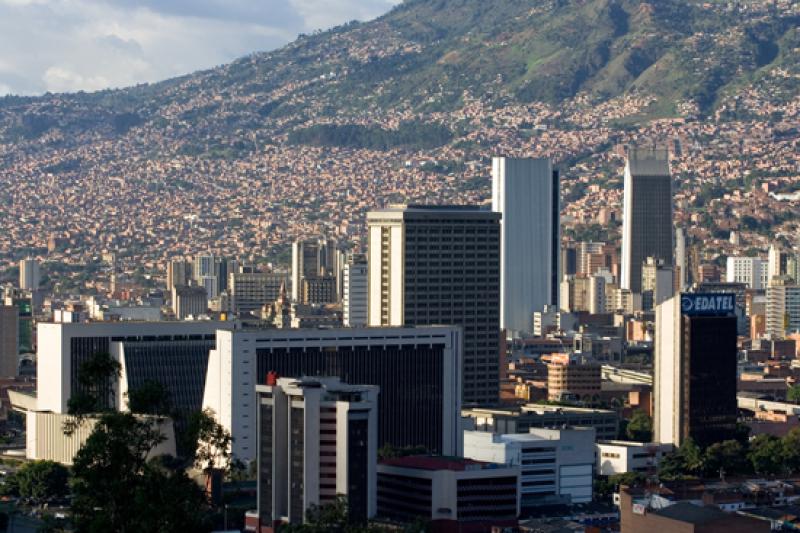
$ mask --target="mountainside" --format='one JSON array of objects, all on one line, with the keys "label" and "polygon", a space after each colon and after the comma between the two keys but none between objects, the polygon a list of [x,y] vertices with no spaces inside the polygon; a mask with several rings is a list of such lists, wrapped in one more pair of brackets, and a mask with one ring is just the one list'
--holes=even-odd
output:
[{"label": "mountainside", "polygon": [[[22,230],[12,215],[0,213],[0,225],[31,253],[41,253],[48,233],[62,234],[85,262],[102,249],[123,249],[131,256],[161,260],[168,249],[185,254],[203,248],[271,254],[293,235],[319,231],[349,234],[356,233],[366,207],[394,200],[481,201],[487,197],[487,158],[496,153],[551,156],[565,166],[565,200],[614,208],[620,160],[614,146],[633,141],[669,142],[676,151],[677,172],[716,172],[716,183],[698,178],[687,198],[705,188],[745,183],[745,153],[759,172],[777,178],[797,176],[791,160],[782,160],[795,149],[800,78],[800,6],[794,1],[604,0],[409,0],[373,22],[349,24],[301,38],[278,51],[253,54],[224,66],[159,83],[120,90],[0,100],[0,181],[12,185],[0,193],[0,205],[31,214]],[[708,167],[695,159],[700,152],[739,163]],[[15,247],[0,245],[0,258],[11,259]],[[715,136],[739,152],[725,155]],[[778,161],[768,172],[758,164],[759,159]],[[745,139],[757,129],[761,144]],[[673,119],[669,128],[653,119]],[[759,150],[744,150],[748,142]]]}]

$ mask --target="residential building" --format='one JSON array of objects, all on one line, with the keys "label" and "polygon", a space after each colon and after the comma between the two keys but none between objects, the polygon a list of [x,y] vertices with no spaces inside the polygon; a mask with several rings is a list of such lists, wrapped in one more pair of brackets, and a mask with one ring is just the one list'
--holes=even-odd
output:
[{"label": "residential building", "polygon": [[656,333],[654,375],[654,441],[681,446],[690,436],[700,447],[735,437],[738,410],[736,401],[737,379],[737,323],[734,294],[680,293],[656,307]]},{"label": "residential building", "polygon": [[432,533],[462,532],[469,533],[489,533],[495,528],[514,528],[520,512],[519,497],[519,466],[504,466],[455,457],[429,456],[410,456],[384,460],[378,464],[378,516],[405,523],[420,519],[430,523]]},{"label": "residential building", "polygon": [[769,281],[768,262],[758,257],[731,256],[726,259],[726,282],[741,283],[745,284],[747,288],[755,290],[762,290],[766,288]]},{"label": "residential building", "polygon": [[347,498],[349,522],[364,524],[376,514],[376,477],[378,420],[377,413],[379,388],[375,386],[344,384],[337,378],[324,377],[293,379],[273,377],[267,385],[256,385],[258,454],[257,497],[260,526],[276,530],[281,523],[299,524],[304,522],[309,508],[333,503],[340,494]]},{"label": "residential building", "polygon": [[495,403],[499,397],[499,371],[505,355],[500,353],[500,214],[470,206],[438,206],[410,205],[369,212],[367,218],[369,233],[369,325],[374,326],[388,326],[438,324],[450,324],[462,327],[464,338],[463,379],[463,401],[467,404]]},{"label": "residential building", "polygon": [[669,164],[669,152],[665,149],[629,148],[624,178],[624,201],[621,288],[637,293],[642,292],[642,267],[647,257],[653,257],[668,266],[673,265],[673,223],[672,216],[673,204],[672,187]]},{"label": "residential building", "polygon": [[766,290],[766,332],[778,338],[782,338],[790,334],[800,332],[800,285],[795,284],[788,276],[775,276]]},{"label": "residential building", "polygon": [[550,159],[518,159],[503,157],[494,157],[492,169],[492,210],[502,214],[500,221],[500,326],[510,332],[529,332],[531,315],[545,306],[558,304],[558,290],[560,247],[560,199],[559,172],[553,169]]},{"label": "residential building", "polygon": [[528,433],[514,434],[501,434],[478,431],[464,431],[464,455],[469,458],[520,467],[520,505],[523,512],[539,506],[552,505],[568,505],[591,502],[595,465],[595,430],[591,428],[570,428],[548,429],[531,428]]},{"label": "residential building", "polygon": [[460,407],[462,341],[459,328],[447,326],[326,329],[241,329],[218,331],[216,348],[211,351],[203,405],[214,410],[218,420],[233,436],[232,454],[240,460],[249,461],[256,457],[256,415],[252,392],[254,385],[262,383],[271,371],[282,377],[335,376],[346,382],[380,386],[378,413],[379,448],[387,443],[395,447],[422,446],[433,453],[458,455],[462,447]]}]

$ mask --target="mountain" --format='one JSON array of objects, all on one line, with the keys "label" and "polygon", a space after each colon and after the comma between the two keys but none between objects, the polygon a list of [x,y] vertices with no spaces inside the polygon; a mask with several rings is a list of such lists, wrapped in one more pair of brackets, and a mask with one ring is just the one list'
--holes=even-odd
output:
[{"label": "mountain", "polygon": [[[487,198],[486,161],[494,152],[551,156],[565,164],[567,178],[593,177],[603,188],[616,188],[614,146],[642,138],[701,147],[710,142],[699,129],[665,133],[654,126],[658,119],[675,118],[688,124],[769,124],[769,137],[776,126],[782,142],[793,143],[800,81],[800,6],[788,0],[651,0],[408,0],[378,19],[364,23],[354,22],[303,37],[276,51],[255,53],[223,66],[166,81],[119,90],[0,99],[0,183],[63,182],[78,191],[88,183],[105,192],[102,176],[123,176],[129,186],[118,191],[121,199],[171,194],[199,210],[210,193],[236,189],[243,178],[234,171],[239,163],[262,169],[263,200],[273,215],[268,221],[241,209],[238,226],[270,227],[285,239],[297,233],[275,219],[290,213],[311,222],[302,232],[339,227],[342,203],[357,198],[377,203],[399,199],[478,200]],[[355,153],[368,164],[359,179],[331,179],[330,190],[308,203],[308,191],[285,185],[298,173],[353,172],[338,166]],[[26,209],[47,209],[47,201],[36,202],[0,192],[0,201]],[[564,191],[567,201],[586,196],[586,180],[578,179]],[[231,231],[209,222],[208,239],[231,238]],[[150,249],[146,241],[131,237],[123,242],[135,250]],[[60,223],[57,230],[88,238],[82,230]],[[402,169],[421,168],[428,185]],[[330,220],[316,212],[323,206],[338,213]],[[277,242],[256,240],[260,246],[275,246]],[[75,250],[90,250],[92,245],[82,242]],[[41,241],[34,238],[30,248],[41,249]],[[427,166],[414,166],[414,160],[427,159]],[[298,169],[298,158],[309,163]]]}]

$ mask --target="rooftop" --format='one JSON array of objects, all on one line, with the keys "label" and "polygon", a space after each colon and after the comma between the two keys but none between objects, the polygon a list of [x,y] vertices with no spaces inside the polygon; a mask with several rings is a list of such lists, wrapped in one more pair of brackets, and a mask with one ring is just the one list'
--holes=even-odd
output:
[{"label": "rooftop", "polygon": [[500,467],[500,465],[460,457],[444,456],[407,456],[382,460],[380,463],[384,465],[433,471],[446,470],[456,471],[475,470]]}]

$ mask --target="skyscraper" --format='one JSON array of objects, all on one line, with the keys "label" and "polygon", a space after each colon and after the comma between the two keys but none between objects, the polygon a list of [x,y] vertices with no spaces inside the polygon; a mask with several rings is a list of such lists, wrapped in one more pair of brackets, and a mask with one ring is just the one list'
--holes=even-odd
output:
[{"label": "skyscraper", "polygon": [[11,305],[0,305],[0,377],[13,377],[17,375],[18,365],[19,341],[19,310],[17,306]]},{"label": "skyscraper", "polygon": [[642,267],[647,257],[653,257],[668,266],[673,265],[673,254],[672,189],[669,165],[668,150],[659,149],[630,148],[624,178],[624,201],[621,287],[640,294],[642,287]]},{"label": "skyscraper", "polygon": [[38,261],[34,259],[22,259],[19,264],[19,272],[20,278],[19,283],[19,287],[24,290],[34,290],[38,289],[40,282],[40,270]]},{"label": "skyscraper", "polygon": [[778,338],[782,338],[789,333],[795,333],[800,331],[800,287],[787,276],[775,276],[771,281],[766,291],[766,332]]},{"label": "skyscraper", "polygon": [[174,287],[188,285],[190,280],[192,277],[192,265],[181,258],[176,260],[170,260],[167,264],[167,278],[166,282],[167,290],[171,292]]},{"label": "skyscraper", "polygon": [[492,210],[501,213],[501,258],[500,262],[501,304],[500,317],[501,327],[514,332],[530,332],[532,313],[542,310],[545,305],[557,305],[559,286],[560,230],[560,203],[559,176],[558,171],[553,169],[549,159],[515,159],[503,157],[494,157],[492,171]]},{"label": "skyscraper", "polygon": [[255,387],[258,400],[258,512],[261,527],[270,528],[283,521],[303,524],[308,507],[332,504],[340,493],[347,497],[349,521],[363,524],[376,513],[377,417],[378,386],[351,385],[340,382],[339,378],[321,377],[296,379],[282,378]]},{"label": "skyscraper", "polygon": [[676,241],[675,248],[675,262],[676,290],[682,291],[687,289],[690,281],[689,276],[689,269],[686,236],[683,228],[679,227],[675,231],[675,237]]},{"label": "skyscraper", "polygon": [[671,443],[680,446],[690,437],[701,446],[734,438],[738,411],[736,395],[737,385],[737,324],[735,294],[680,293],[656,307],[656,335],[654,381],[655,411],[654,416],[654,437],[656,442]]},{"label": "skyscraper", "polygon": [[349,257],[343,268],[343,296],[342,300],[343,310],[343,324],[347,327],[362,327],[367,325],[368,285],[368,268],[365,254],[355,254]]},{"label": "skyscraper", "polygon": [[472,206],[440,206],[408,205],[368,213],[369,243],[369,300],[368,309],[370,326],[444,324],[462,326],[464,335],[463,383],[463,401],[468,404],[497,402],[499,393],[500,342],[500,279],[500,214]]},{"label": "skyscraper", "polygon": [[314,239],[296,240],[292,246],[292,272],[291,297],[294,302],[300,302],[302,297],[303,278],[314,278],[326,276],[335,278],[337,272],[336,263],[336,244],[335,240]]}]

